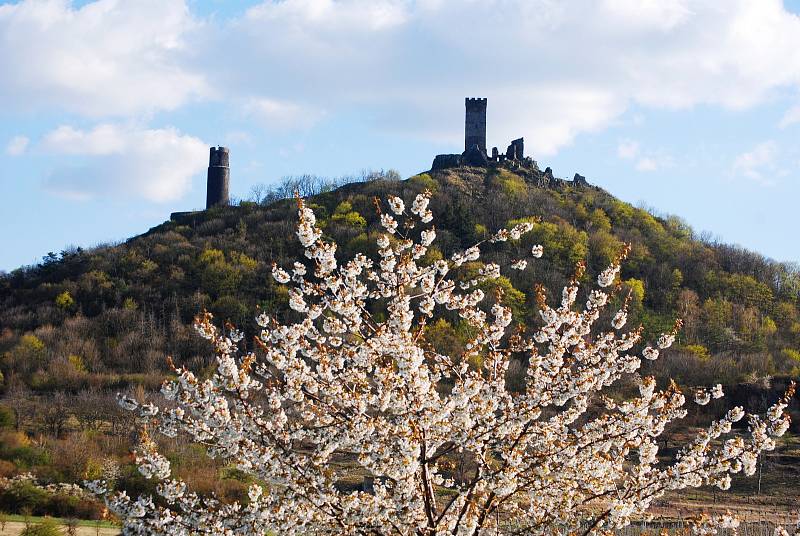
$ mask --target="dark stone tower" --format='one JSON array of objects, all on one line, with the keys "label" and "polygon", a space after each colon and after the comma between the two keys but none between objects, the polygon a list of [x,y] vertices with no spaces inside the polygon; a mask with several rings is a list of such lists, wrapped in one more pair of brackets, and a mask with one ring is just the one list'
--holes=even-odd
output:
[{"label": "dark stone tower", "polygon": [[486,116],[487,98],[465,98],[466,113],[465,120],[465,151],[468,151],[476,145],[485,156],[487,151],[486,146]]},{"label": "dark stone tower", "polygon": [[229,155],[229,149],[225,147],[210,147],[210,154],[207,181],[207,198],[206,209],[216,205],[229,205],[229,186],[230,178]]}]

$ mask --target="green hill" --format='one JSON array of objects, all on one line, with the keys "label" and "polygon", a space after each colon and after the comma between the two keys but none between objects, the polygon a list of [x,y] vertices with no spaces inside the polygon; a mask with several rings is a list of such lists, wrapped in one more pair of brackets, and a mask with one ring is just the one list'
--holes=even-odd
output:
[{"label": "green hill", "polygon": [[[296,205],[290,194],[296,190],[308,195],[326,234],[336,239],[341,259],[363,250],[375,255],[379,226],[373,199],[393,192],[410,202],[419,191],[430,189],[438,239],[422,262],[431,262],[483,239],[493,230],[529,217],[535,229],[517,242],[483,246],[484,260],[505,262],[538,243],[544,246],[544,257],[495,281],[520,322],[533,327],[539,322],[533,289],[542,282],[555,300],[581,260],[587,262],[586,280],[592,279],[629,243],[632,250],[622,269],[622,283],[631,294],[630,325],[643,324],[647,339],[671,327],[677,316],[686,322],[677,345],[655,362],[645,362],[644,371],[686,385],[751,383],[729,389],[731,396],[694,411],[684,427],[724,410],[724,404],[742,404],[759,412],[787,383],[762,381],[771,376],[797,376],[800,368],[800,276],[794,269],[737,247],[703,242],[678,217],[656,217],[578,179],[564,182],[536,169],[462,167],[417,175],[403,182],[388,175],[334,189],[312,176],[286,182],[271,190],[260,190],[258,201],[193,213],[182,213],[126,243],[48,255],[41,264],[0,275],[0,511],[94,518],[103,512],[97,501],[37,487],[27,480],[11,481],[7,477],[30,471],[42,482],[78,482],[107,475],[132,496],[150,489],[127,455],[137,432],[131,417],[117,406],[114,393],[124,391],[141,400],[151,397],[168,371],[166,356],[207,374],[214,354],[191,327],[193,316],[205,309],[255,334],[254,318],[259,307],[284,320],[290,316],[287,292],[270,277],[273,262],[287,267],[302,253],[295,237]],[[248,481],[241,472],[210,459],[197,447],[176,438],[163,446],[179,476],[201,493],[215,493],[224,500],[246,497]],[[426,328],[426,339],[441,351],[461,352],[466,330],[456,315],[446,316]],[[765,483],[770,493],[781,494],[797,463],[788,445],[781,446],[778,469],[766,471]],[[509,368],[509,383],[519,385],[525,373],[524,363],[515,360]],[[461,268],[468,273],[481,267],[474,262]]]},{"label": "green hill", "polygon": [[[515,248],[542,243],[545,256],[520,273],[509,274],[501,281],[520,321],[537,322],[532,290],[539,281],[552,292],[559,292],[579,261],[586,259],[589,279],[612,260],[627,242],[632,246],[621,277],[633,296],[632,322],[642,323],[649,335],[668,328],[677,316],[685,319],[679,347],[657,365],[656,374],[692,384],[715,380],[731,383],[765,375],[798,373],[800,364],[800,276],[796,270],[735,246],[700,241],[686,224],[677,217],[659,217],[617,199],[601,189],[581,182],[562,181],[535,170],[461,168],[417,175],[405,181],[382,179],[351,184],[310,198],[327,234],[335,238],[343,256],[362,250],[373,251],[377,220],[372,197],[393,193],[408,199],[426,187],[434,192],[432,203],[438,235],[435,253],[446,256],[483,238],[488,232],[522,218],[536,218],[535,229]],[[250,327],[257,307],[288,315],[285,292],[268,277],[273,262],[286,266],[300,252],[293,234],[296,216],[293,199],[274,199],[294,189],[290,183],[267,194],[263,203],[250,202],[181,215],[123,244],[51,254],[38,266],[22,268],[0,278],[0,363],[6,389],[21,384],[38,391],[77,391],[90,386],[117,388],[133,381],[155,386],[163,374],[166,354],[178,362],[201,366],[209,361],[208,350],[190,328],[192,317],[204,308],[243,327]],[[509,259],[514,247],[490,252],[490,256]],[[322,189],[307,180],[294,184],[307,192]]]}]

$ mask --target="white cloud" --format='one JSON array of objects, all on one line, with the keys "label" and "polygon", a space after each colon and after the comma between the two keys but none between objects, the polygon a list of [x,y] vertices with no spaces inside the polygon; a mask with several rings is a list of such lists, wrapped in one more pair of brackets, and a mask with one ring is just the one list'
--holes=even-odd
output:
[{"label": "white cloud", "polygon": [[[344,118],[355,112],[371,121],[374,128],[460,146],[463,96],[489,97],[489,144],[501,146],[522,135],[534,156],[552,154],[582,133],[599,131],[614,123],[630,108],[684,108],[702,104],[742,109],[764,101],[779,90],[800,88],[800,19],[786,10],[780,0],[576,0],[568,3],[549,0],[489,0],[465,4],[460,0],[265,0],[234,19],[194,17],[183,0],[95,1],[78,8],[66,0],[26,1],[0,7],[0,34],[9,53],[0,57],[0,97],[14,109],[49,108],[102,117],[139,117],[144,113],[178,108],[196,99],[212,99],[270,129],[311,128],[323,115]],[[789,112],[789,123],[800,112]]]},{"label": "white cloud", "polygon": [[783,128],[800,122],[800,105],[795,105],[785,112],[779,124],[780,127]]},{"label": "white cloud", "polygon": [[156,202],[165,202],[180,198],[189,189],[191,178],[207,168],[208,146],[198,138],[182,134],[174,128],[148,129],[116,124],[101,124],[89,130],[81,130],[68,126],[61,126],[44,136],[40,146],[43,151],[57,157],[58,165],[45,179],[45,187],[52,192],[74,199],[86,199],[99,196],[122,195],[137,197]]},{"label": "white cloud", "polygon": [[122,128],[118,125],[112,124],[101,124],[88,131],[79,130],[69,125],[63,125],[58,127],[45,135],[42,141],[42,146],[46,151],[69,155],[91,155],[96,156],[120,153],[130,145],[130,131]]},{"label": "white cloud", "polygon": [[690,6],[691,2],[683,0],[603,0],[602,3],[609,16],[620,24],[640,30],[644,28],[663,32],[667,32],[684,22],[693,14]]},{"label": "white cloud", "polygon": [[89,3],[79,8],[67,0],[25,1],[0,6],[0,34],[6,53],[0,55],[0,69],[3,79],[0,89],[0,98],[18,108],[67,110],[91,116],[120,116],[156,110],[174,109],[194,97],[209,94],[204,74],[191,67],[191,48],[187,47],[186,38],[197,26],[184,2],[180,0],[139,0],[135,2],[104,0]]},{"label": "white cloud", "polygon": [[286,0],[282,2],[265,1],[242,16],[215,29],[201,47],[219,70],[217,90],[222,94],[258,95],[268,101],[298,103],[334,114],[360,106],[380,130],[393,130],[459,146],[463,96],[489,97],[489,144],[502,146],[521,134],[535,155],[553,153],[582,133],[605,129],[632,106],[682,108],[705,104],[741,109],[763,101],[779,88],[800,87],[800,19],[786,10],[780,0],[733,0],[722,4],[715,0],[620,0],[556,2],[549,0],[490,0],[465,4],[457,0],[376,1]]},{"label": "white cloud", "polygon": [[631,140],[623,140],[618,144],[617,151],[618,157],[622,159],[632,159],[636,157],[639,153],[639,143],[635,141]]},{"label": "white cloud", "polygon": [[627,160],[636,160],[635,169],[641,172],[650,172],[673,166],[673,159],[662,150],[656,151],[643,150],[639,142],[630,139],[626,139],[619,142],[617,149],[617,155],[620,159]]},{"label": "white cloud", "polygon": [[251,98],[244,101],[241,107],[244,114],[250,117],[267,129],[284,130],[304,129],[312,126],[324,113],[293,102],[276,100],[267,98]]},{"label": "white cloud", "polygon": [[343,31],[367,31],[372,32],[386,30],[406,22],[409,14],[407,5],[403,2],[388,0],[359,0],[340,2],[332,0],[291,0],[282,2],[266,1],[251,8],[246,12],[245,19],[256,21],[286,23],[294,26],[294,31],[312,30],[317,34],[329,32],[336,34]]},{"label": "white cloud", "polygon": [[659,167],[659,165],[655,158],[649,157],[644,157],[639,159],[636,165],[636,169],[639,171],[648,172],[657,170]]},{"label": "white cloud", "polygon": [[254,142],[253,138],[249,132],[241,130],[233,130],[226,133],[223,138],[227,146],[234,145],[244,145],[251,146]]},{"label": "white cloud", "polygon": [[22,135],[18,135],[9,140],[6,146],[6,153],[12,156],[16,156],[20,155],[24,153],[28,146],[30,141],[28,137]]},{"label": "white cloud", "polygon": [[779,148],[777,143],[771,139],[757,144],[752,150],[742,153],[735,158],[732,168],[734,175],[742,176],[764,185],[771,185],[775,184],[774,177],[782,174],[777,162],[779,155]]}]

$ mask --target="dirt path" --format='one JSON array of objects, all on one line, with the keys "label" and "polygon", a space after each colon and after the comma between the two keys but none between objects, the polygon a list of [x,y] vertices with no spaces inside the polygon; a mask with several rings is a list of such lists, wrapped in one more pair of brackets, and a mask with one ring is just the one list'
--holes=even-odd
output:
[{"label": "dirt path", "polygon": [[[113,528],[102,527],[98,530],[94,527],[81,526],[77,528],[77,536],[117,536],[121,533],[119,529]],[[17,536],[24,530],[25,524],[21,522],[7,522],[4,530],[0,530],[0,535],[5,536]],[[63,526],[59,528],[65,529]]]}]

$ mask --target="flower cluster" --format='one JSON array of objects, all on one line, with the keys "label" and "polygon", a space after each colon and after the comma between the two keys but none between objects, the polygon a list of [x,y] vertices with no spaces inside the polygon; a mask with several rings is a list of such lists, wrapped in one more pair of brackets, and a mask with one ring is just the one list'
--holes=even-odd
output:
[{"label": "flower cluster", "polygon": [[[624,375],[638,372],[643,358],[654,359],[674,342],[674,330],[639,352],[642,328],[623,333],[627,304],[610,315],[614,331],[593,330],[616,290],[607,292],[619,275],[618,261],[598,276],[598,286],[579,303],[579,276],[567,285],[558,304],[549,305],[540,295],[541,328],[519,328],[499,296],[486,296],[480,283],[500,277],[502,267],[488,262],[471,281],[459,280],[459,266],[480,260],[483,242],[431,264],[422,261],[435,238],[427,191],[409,203],[391,196],[379,219],[384,231],[377,240],[377,258],[360,254],[342,263],[335,258],[336,245],[323,239],[312,211],[299,199],[297,234],[305,254],[291,269],[273,267],[275,281],[289,285],[289,303],[300,319],[282,324],[265,313],[256,318],[261,329],[250,351],[243,348],[241,333],[217,327],[208,313],[198,318],[197,331],[214,344],[218,356],[215,375],[203,379],[184,367],[161,390],[171,404],[161,409],[125,398],[120,403],[170,437],[180,433],[207,447],[209,456],[219,458],[256,477],[245,504],[222,504],[194,493],[172,476],[169,464],[146,433],[135,455],[142,475],[157,480],[159,499],[114,493],[101,481],[92,484],[132,534],[263,534],[268,530],[278,534],[493,534],[509,526],[521,532],[545,534],[590,523],[592,533],[623,526],[668,491],[706,485],[729,486],[731,473],[753,473],[756,459],[788,427],[785,398],[762,417],[750,416],[748,437],[732,434],[732,424],[745,416],[738,406],[703,431],[667,466],[659,459],[656,439],[669,423],[686,415],[684,396],[675,384],[659,391],[653,377],[640,378],[639,396],[621,402],[602,395],[602,391]],[[462,355],[441,355],[426,339],[425,324],[442,313],[460,317],[471,327]],[[527,370],[523,388],[509,389],[505,379],[512,359],[524,359]],[[526,223],[494,233],[486,243],[516,240],[533,226]],[[354,474],[368,475],[362,492],[340,485]],[[723,395],[719,387],[698,395],[701,401]],[[511,267],[524,270],[529,259],[519,259]],[[541,258],[542,246],[534,246],[530,257]]]}]

